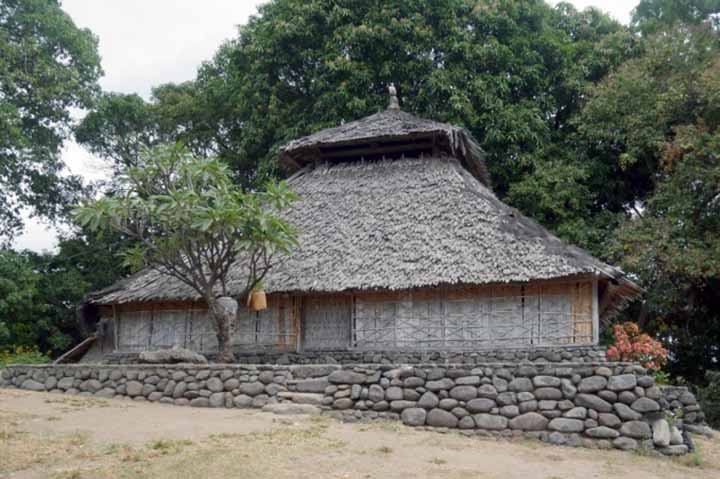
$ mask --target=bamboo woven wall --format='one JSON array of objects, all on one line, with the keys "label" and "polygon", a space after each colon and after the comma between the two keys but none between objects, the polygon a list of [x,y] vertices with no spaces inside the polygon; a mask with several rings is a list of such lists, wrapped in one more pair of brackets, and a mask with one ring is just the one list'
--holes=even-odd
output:
[{"label": "bamboo woven wall", "polygon": [[[268,309],[256,314],[241,306],[232,342],[241,352],[357,349],[364,350],[467,350],[489,348],[593,344],[593,285],[588,280],[523,286],[513,285],[358,294],[299,296],[277,295],[268,297]],[[171,347],[175,345],[203,352],[217,351],[217,341],[205,308],[200,304],[180,303],[149,306],[136,305],[117,308],[114,313],[117,326],[115,343],[119,351],[138,351]]]}]

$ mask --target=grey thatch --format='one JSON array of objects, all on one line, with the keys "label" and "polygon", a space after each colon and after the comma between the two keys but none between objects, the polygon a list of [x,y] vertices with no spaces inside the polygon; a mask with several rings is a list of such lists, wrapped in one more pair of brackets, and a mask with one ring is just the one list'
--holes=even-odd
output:
[{"label": "grey thatch", "polygon": [[490,186],[489,176],[485,165],[483,152],[467,130],[448,124],[420,118],[392,107],[384,111],[334,128],[330,128],[290,142],[281,149],[281,161],[293,172],[311,164],[326,160],[355,159],[396,151],[412,151],[413,147],[417,153],[426,150],[437,155],[444,153],[459,159],[465,168],[486,185]]},{"label": "grey thatch", "polygon": [[[327,163],[306,166],[289,180],[289,185],[302,199],[287,214],[287,219],[300,231],[300,246],[269,274],[265,282],[267,292],[334,292],[368,290],[399,290],[433,286],[511,283],[591,275],[607,279],[614,285],[607,307],[616,310],[639,293],[641,289],[625,277],[621,271],[598,260],[578,248],[567,245],[538,224],[498,200],[491,190],[476,179],[454,158],[443,156],[360,162]],[[95,295],[93,303],[103,304],[200,298],[194,292],[174,279],[150,271],[139,274]],[[230,294],[238,294],[242,286],[243,268],[239,261],[230,288]]]}]

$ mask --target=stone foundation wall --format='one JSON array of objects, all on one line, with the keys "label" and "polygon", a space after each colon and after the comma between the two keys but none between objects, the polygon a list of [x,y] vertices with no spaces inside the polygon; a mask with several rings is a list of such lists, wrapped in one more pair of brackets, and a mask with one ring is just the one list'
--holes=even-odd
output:
[{"label": "stone foundation wall", "polygon": [[668,410],[675,418],[682,421],[684,425],[684,429],[691,432],[702,433],[706,430],[705,416],[693,393],[686,386],[666,386],[664,385],[659,387],[663,394],[663,400],[661,404],[663,408]]},{"label": "stone foundation wall", "polygon": [[[244,364],[357,364],[362,363],[385,364],[480,364],[498,362],[521,362],[525,361],[542,363],[583,362],[597,363],[606,361],[606,348],[601,346],[565,346],[561,347],[549,347],[485,350],[466,352],[440,351],[424,352],[398,351],[351,351],[345,350],[295,353],[279,352],[254,352],[236,351],[237,361]],[[138,353],[111,353],[105,355],[105,361],[114,364],[137,364]]]},{"label": "stone foundation wall", "polygon": [[525,436],[561,445],[627,449],[644,448],[657,450],[665,454],[683,454],[689,449],[679,428],[665,420],[671,406],[662,390],[654,385],[654,379],[639,366],[626,363],[518,363],[491,363],[471,366],[461,364],[446,365],[424,364],[399,366],[376,364],[350,365],[102,365],[12,366],[2,371],[0,385],[38,391],[158,402],[183,406],[261,408],[272,411],[321,412],[347,420],[400,420],[409,426],[454,429],[470,434],[514,437]]}]

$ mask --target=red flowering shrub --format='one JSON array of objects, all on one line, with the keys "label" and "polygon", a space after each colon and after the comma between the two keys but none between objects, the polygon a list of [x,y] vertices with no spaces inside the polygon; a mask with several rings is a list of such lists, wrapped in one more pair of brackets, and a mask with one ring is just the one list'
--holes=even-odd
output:
[{"label": "red flowering shrub", "polygon": [[641,333],[637,324],[632,322],[626,322],[614,326],[615,344],[608,349],[607,354],[608,359],[615,361],[619,361],[638,362],[644,367],[651,370],[658,370],[667,363],[668,352],[659,341],[655,340],[645,333]]}]

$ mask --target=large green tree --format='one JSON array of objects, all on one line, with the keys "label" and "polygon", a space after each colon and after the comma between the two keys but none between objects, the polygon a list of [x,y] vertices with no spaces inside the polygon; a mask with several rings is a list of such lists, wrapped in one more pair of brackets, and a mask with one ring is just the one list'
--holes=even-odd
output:
[{"label": "large green tree", "polygon": [[97,80],[101,73],[96,38],[87,30],[77,28],[56,0],[3,0],[0,4],[0,190],[0,239],[10,237],[22,227],[20,211],[25,206],[33,212],[52,219],[63,213],[72,201],[72,195],[82,185],[78,177],[62,176],[63,164],[60,158],[61,147],[68,134],[72,108],[90,108],[93,97],[98,90]]},{"label": "large green tree", "polygon": [[277,0],[262,6],[258,15],[241,27],[238,38],[221,46],[214,58],[202,66],[195,81],[180,85],[166,85],[156,89],[150,102],[141,105],[136,98],[111,96],[78,128],[78,140],[93,150],[123,163],[131,163],[139,147],[169,138],[180,139],[197,154],[214,154],[229,164],[240,183],[251,184],[277,173],[276,149],[285,142],[312,131],[370,114],[387,105],[387,84],[396,83],[406,111],[467,126],[481,142],[487,152],[497,191],[504,195],[511,183],[545,168],[545,160],[556,155],[555,146],[570,126],[568,121],[580,107],[584,87],[621,62],[632,49],[633,38],[625,28],[597,10],[579,12],[567,3],[553,8],[542,1],[408,0],[383,1]]}]

